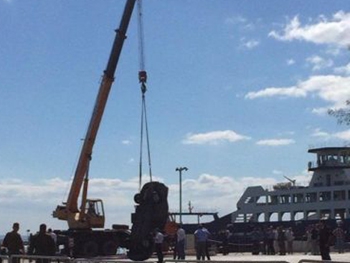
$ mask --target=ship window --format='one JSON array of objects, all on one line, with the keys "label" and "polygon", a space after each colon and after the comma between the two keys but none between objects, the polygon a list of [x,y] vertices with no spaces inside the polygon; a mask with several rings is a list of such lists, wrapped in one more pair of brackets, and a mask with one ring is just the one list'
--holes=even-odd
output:
[{"label": "ship window", "polygon": [[293,197],[293,203],[303,203],[304,201],[303,194],[299,193],[300,194],[294,194]]},{"label": "ship window", "polygon": [[320,213],[320,218],[323,219],[330,219],[331,217],[331,211],[328,209],[324,209],[326,210],[321,210]]},{"label": "ship window", "polygon": [[304,220],[304,212],[302,211],[298,211],[294,213],[294,220]]},{"label": "ship window", "polygon": [[344,181],[336,181],[335,180],[334,185],[339,186],[340,185],[344,185]]},{"label": "ship window", "polygon": [[289,195],[281,195],[280,198],[280,203],[282,204],[286,204],[290,203],[291,196]]},{"label": "ship window", "polygon": [[332,175],[328,174],[326,176],[326,181],[327,181],[326,185],[329,186],[331,186],[331,176]]},{"label": "ship window", "polygon": [[320,192],[319,201],[322,202],[330,201],[331,199],[331,192],[327,191],[328,192]]},{"label": "ship window", "polygon": [[313,210],[309,210],[311,211],[307,211],[306,214],[306,219],[311,220],[316,218],[317,216],[317,211]]},{"label": "ship window", "polygon": [[278,215],[278,213],[276,212],[274,212],[270,214],[269,221],[272,222],[277,222],[279,220]]},{"label": "ship window", "polygon": [[267,200],[267,197],[265,196],[259,196],[257,199],[256,203],[261,205],[262,204],[266,204]]},{"label": "ship window", "polygon": [[335,215],[335,219],[336,219],[340,220],[339,219],[343,220],[344,219],[346,214],[346,210],[344,209],[335,209],[334,211]]},{"label": "ship window", "polygon": [[254,203],[254,197],[247,197],[247,199],[245,201],[246,205],[248,203]]},{"label": "ship window", "polygon": [[265,222],[265,213],[259,213],[258,216],[258,222]]},{"label": "ship window", "polygon": [[340,157],[339,155],[339,162],[342,164],[348,164],[349,162],[349,156],[345,155],[341,155]]},{"label": "ship window", "polygon": [[317,200],[317,193],[306,193],[305,200],[305,202],[309,203],[316,202]]},{"label": "ship window", "polygon": [[345,190],[341,190],[343,191],[334,191],[334,194],[333,195],[334,201],[341,201],[345,200]]},{"label": "ship window", "polygon": [[282,221],[290,221],[291,219],[291,212],[282,212]]},{"label": "ship window", "polygon": [[268,202],[270,204],[274,204],[272,205],[278,204],[278,196],[274,195],[273,196],[269,196],[268,199],[269,199]]},{"label": "ship window", "polygon": [[344,158],[344,162],[345,164],[349,164],[350,162],[350,156],[346,155],[344,155],[343,158]]}]

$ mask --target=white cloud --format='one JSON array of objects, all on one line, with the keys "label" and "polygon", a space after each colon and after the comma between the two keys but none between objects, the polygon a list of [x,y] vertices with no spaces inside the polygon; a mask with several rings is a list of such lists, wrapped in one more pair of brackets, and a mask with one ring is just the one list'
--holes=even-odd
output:
[{"label": "white cloud", "polygon": [[[34,183],[35,184],[21,180],[0,180],[0,201],[2,205],[2,214],[8,215],[0,218],[0,232],[3,233],[8,230],[13,222],[20,221],[22,230],[27,229],[37,230],[40,223],[46,223],[55,229],[67,229],[66,222],[52,218],[52,211],[65,200],[71,181],[65,181],[59,178],[53,178],[53,179]],[[130,224],[130,216],[134,209],[133,195],[138,192],[138,178],[133,178],[127,181],[123,181],[119,179],[90,179],[89,184],[89,194],[90,198],[101,198],[104,202],[107,219],[106,226],[110,227],[113,223]]]},{"label": "white cloud", "polygon": [[268,139],[264,140],[260,140],[256,142],[257,145],[268,146],[284,146],[292,144],[293,144],[296,142],[292,139]]},{"label": "white cloud", "polygon": [[[4,233],[10,229],[12,223],[18,220],[21,224],[21,230],[31,229],[33,233],[37,230],[40,223],[44,222],[54,229],[67,229],[66,222],[52,218],[51,214],[57,205],[61,204],[62,197],[66,197],[65,189],[70,186],[70,182],[58,178],[54,178],[50,180],[38,182],[34,184],[20,180],[0,180],[0,198],[2,206],[2,214],[8,215],[0,217],[0,232]],[[261,177],[244,177],[240,178],[234,175],[230,176],[221,176],[204,173],[190,179],[185,178],[182,182],[184,211],[186,211],[185,205],[189,200],[194,207],[193,212],[204,211],[212,211],[219,212],[219,216],[223,216],[236,210],[236,204],[246,187],[260,185],[267,189],[278,182],[276,179],[269,177],[265,178]],[[134,204],[133,197],[138,191],[138,177],[125,181],[118,179],[113,179],[103,178],[90,180],[89,195],[92,198],[101,198],[104,202],[107,222],[105,227],[108,228],[113,224],[130,224],[130,217],[134,210]],[[169,189],[168,199],[170,211],[176,212],[179,211],[179,184],[167,184],[165,181],[165,184]],[[300,175],[293,178],[299,182],[301,177],[305,179],[305,175]],[[162,181],[162,178],[154,178],[155,181]]]},{"label": "white cloud", "polygon": [[[182,199],[185,202],[191,201],[191,203],[194,207],[193,212],[213,211],[219,212],[219,216],[223,216],[236,210],[236,204],[243,193],[244,189],[250,186],[255,186],[259,185],[263,186],[271,186],[275,184],[276,180],[272,178],[246,177],[236,179],[236,176],[221,176],[208,174],[204,173],[193,179],[187,179],[183,180],[183,188],[182,186],[183,194]],[[169,208],[173,211],[178,211],[179,206],[177,200],[178,200],[179,188],[178,184],[170,185],[170,195],[169,200],[171,199],[176,202],[170,204]]]},{"label": "white cloud", "polygon": [[315,129],[311,135],[311,136],[315,137],[319,137],[328,138],[330,137],[330,134],[321,130],[322,129],[318,128],[316,129]]},{"label": "white cloud", "polygon": [[328,112],[329,108],[327,107],[321,107],[317,108],[314,108],[310,111],[313,113],[317,115],[324,115],[328,114]]},{"label": "white cloud", "polygon": [[250,92],[244,97],[248,99],[253,99],[265,97],[273,97],[277,96],[290,97],[306,97],[307,93],[302,89],[298,87],[271,87],[255,92]]},{"label": "white cloud", "polygon": [[333,66],[333,61],[330,59],[325,59],[319,56],[315,55],[314,56],[308,57],[306,60],[308,63],[312,65],[312,70],[315,71],[324,69]]},{"label": "white cloud", "polygon": [[327,140],[333,139],[346,140],[350,140],[350,129],[339,132],[333,133],[325,132],[318,128],[319,129],[315,129],[311,135],[311,136],[315,137],[319,137],[324,139]]},{"label": "white cloud", "polygon": [[259,41],[254,39],[248,40],[247,40],[243,38],[241,40],[241,47],[246,48],[244,49],[248,49],[250,50],[258,46],[260,43]]},{"label": "white cloud", "polygon": [[122,144],[127,145],[129,145],[133,143],[129,140],[124,140],[123,139]]},{"label": "white cloud", "polygon": [[300,40],[314,43],[319,44],[328,44],[344,46],[348,46],[350,42],[350,13],[346,13],[342,11],[340,11],[335,14],[329,20],[324,17],[318,21],[312,24],[302,25],[297,15],[287,23],[282,30],[282,32],[272,31],[268,35],[280,41],[285,41]]},{"label": "white cloud", "polygon": [[350,63],[347,64],[347,65],[340,67],[335,68],[334,71],[335,73],[345,75],[350,75]]},{"label": "white cloud", "polygon": [[293,59],[288,59],[286,63],[288,64],[286,65],[294,65],[295,64],[295,60]]},{"label": "white cloud", "polygon": [[282,171],[278,170],[273,170],[272,173],[276,175],[281,175],[284,173]]},{"label": "white cloud", "polygon": [[248,21],[246,18],[240,15],[236,15],[236,16],[229,17],[225,19],[225,23],[229,25],[237,26],[241,29],[246,30],[253,30],[255,27],[253,23],[249,22]]},{"label": "white cloud", "polygon": [[347,131],[338,132],[334,134],[333,133],[333,137],[344,140],[350,140],[350,130],[345,130]]},{"label": "white cloud", "polygon": [[213,144],[215,145],[221,142],[235,142],[243,140],[248,140],[251,138],[250,137],[242,135],[239,134],[231,130],[225,130],[223,131],[215,131],[206,133],[190,134],[187,135],[185,140],[183,140],[184,145],[185,144]]},{"label": "white cloud", "polygon": [[[254,99],[266,97],[274,97],[278,96],[289,97],[300,97],[305,98],[308,96],[315,96],[329,103],[329,107],[338,108],[344,107],[347,99],[350,98],[350,77],[346,77],[333,75],[315,75],[317,76],[312,76],[308,79],[304,81],[297,83],[297,85],[289,87],[277,87],[267,88],[254,92],[250,92],[244,97],[247,99]],[[324,109],[314,109],[314,112],[321,111],[326,111],[325,107]]]}]

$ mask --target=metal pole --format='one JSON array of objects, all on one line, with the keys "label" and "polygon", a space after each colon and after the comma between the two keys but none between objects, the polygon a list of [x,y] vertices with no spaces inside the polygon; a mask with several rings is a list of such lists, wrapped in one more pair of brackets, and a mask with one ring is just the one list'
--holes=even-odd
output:
[{"label": "metal pole", "polygon": [[176,171],[179,171],[179,223],[182,224],[182,171],[186,171],[189,169],[186,167],[180,167],[176,168]]}]

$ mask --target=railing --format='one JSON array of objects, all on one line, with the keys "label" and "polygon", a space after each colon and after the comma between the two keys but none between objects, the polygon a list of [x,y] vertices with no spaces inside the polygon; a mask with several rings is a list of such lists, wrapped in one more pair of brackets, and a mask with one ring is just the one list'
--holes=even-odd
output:
[{"label": "railing", "polygon": [[5,255],[0,255],[0,262],[5,263],[9,263],[9,256]]},{"label": "railing", "polygon": [[[2,263],[26,263],[30,262],[37,263],[95,263],[143,263],[146,261],[132,261],[124,259],[120,259],[113,257],[107,257],[85,258],[78,258],[74,259],[69,257],[57,256],[50,256],[28,255],[12,255],[10,256],[0,256]],[[262,263],[267,261],[259,260],[215,260],[211,259],[210,263]],[[204,260],[188,259],[184,260],[164,259],[164,263],[200,263],[209,262]],[[298,263],[321,262],[325,261],[309,260],[302,260]],[[287,261],[275,260],[271,261],[271,260],[267,262],[276,263],[290,263]],[[147,259],[147,263],[157,263],[157,258],[153,258],[148,260]],[[344,262],[340,262],[332,261],[332,263],[346,263]]]},{"label": "railing", "polygon": [[298,262],[299,263],[328,263],[326,262],[333,263],[349,263],[349,261],[345,262],[346,261],[341,261],[325,260],[313,260],[303,259]]},{"label": "railing", "polygon": [[[26,263],[30,262],[35,263],[131,263],[129,262],[136,263],[146,263],[143,261],[131,261],[127,259],[122,259],[114,257],[106,257],[84,258],[73,258],[62,256],[51,256],[29,255],[25,255],[22,254],[18,255],[14,255],[8,256],[0,255],[0,262],[5,263]],[[157,261],[156,259],[152,260],[152,259],[147,261],[147,263],[156,263]]]},{"label": "railing", "polygon": [[[287,261],[282,261],[278,260],[274,261],[268,260],[270,261],[258,260],[224,260],[226,261],[220,260],[215,260],[211,259],[210,262],[211,263],[263,263],[261,262],[267,263],[265,262],[274,263],[290,263]],[[164,263],[170,262],[181,263],[200,263],[209,262],[206,260],[175,260],[166,259],[165,258]],[[334,261],[331,262],[334,263]]]},{"label": "railing", "polygon": [[54,262],[61,263],[71,263],[72,259],[70,257],[58,256],[48,256],[30,255],[26,255],[21,254],[17,255],[12,255],[8,257],[8,263],[18,263],[31,262],[33,261],[37,263],[46,263],[50,262],[50,263]]},{"label": "railing", "polygon": [[[10,256],[0,255],[0,261],[3,263],[26,263],[30,262],[41,263],[89,263],[128,263],[132,262],[135,263],[143,263],[146,261],[131,261],[127,259],[122,259],[114,257],[108,257],[84,258],[78,258],[74,259],[69,257],[57,256],[49,256],[27,255],[12,255]],[[275,263],[289,263],[288,261],[278,260],[248,260],[250,259],[244,260],[240,259],[234,260],[215,260],[211,259],[211,263],[264,263],[268,262]],[[204,260],[188,259],[184,260],[164,259],[164,263],[203,263],[208,261]],[[350,261],[338,261],[318,260],[306,259],[302,259],[297,262],[300,263],[347,263]],[[156,258],[152,258],[148,260],[147,259],[147,263],[154,263],[158,262]]]}]

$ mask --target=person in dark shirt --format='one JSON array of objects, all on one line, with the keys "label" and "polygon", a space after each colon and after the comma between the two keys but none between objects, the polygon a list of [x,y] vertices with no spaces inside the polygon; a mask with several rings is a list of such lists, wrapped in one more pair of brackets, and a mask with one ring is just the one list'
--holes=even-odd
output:
[{"label": "person in dark shirt", "polygon": [[[41,223],[40,227],[39,232],[32,237],[30,243],[28,251],[29,256],[30,255],[53,256],[55,255],[56,247],[55,248],[55,243],[53,239],[46,231],[46,225]],[[48,261],[47,259],[43,259],[36,262],[43,263],[47,263]]]},{"label": "person in dark shirt", "polygon": [[[18,233],[20,226],[17,222],[13,224],[12,231],[6,234],[1,247],[5,247],[7,249],[7,253],[9,256],[14,255],[23,254],[24,252],[24,248],[23,241],[19,233]],[[19,262],[19,258],[13,258],[11,262],[15,263]]]},{"label": "person in dark shirt", "polygon": [[319,238],[319,246],[322,260],[331,260],[330,255],[330,243],[329,245],[330,238],[332,234],[330,230],[323,219],[320,221]]}]

